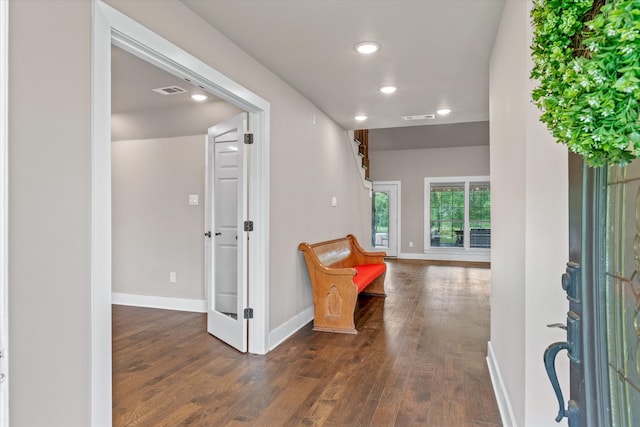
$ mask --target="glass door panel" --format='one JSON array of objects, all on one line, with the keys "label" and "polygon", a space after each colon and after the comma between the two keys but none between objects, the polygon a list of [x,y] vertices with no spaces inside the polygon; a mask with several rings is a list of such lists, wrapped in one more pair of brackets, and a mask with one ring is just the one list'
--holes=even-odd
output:
[{"label": "glass door panel", "polygon": [[604,321],[606,332],[606,366],[601,367],[608,371],[611,426],[640,426],[640,224],[640,161],[635,161],[627,166],[611,166],[608,171],[607,188],[605,247],[604,304]]},{"label": "glass door panel", "polygon": [[373,182],[372,209],[371,246],[375,249],[385,251],[387,256],[397,256],[398,246],[398,232],[399,228],[398,219],[399,182],[386,181],[384,182]]},{"label": "glass door panel", "polygon": [[373,207],[374,206],[372,218],[373,219],[372,232],[372,246],[375,248],[384,249],[388,248],[389,210],[389,196],[388,192],[374,191],[373,195],[374,201]]}]

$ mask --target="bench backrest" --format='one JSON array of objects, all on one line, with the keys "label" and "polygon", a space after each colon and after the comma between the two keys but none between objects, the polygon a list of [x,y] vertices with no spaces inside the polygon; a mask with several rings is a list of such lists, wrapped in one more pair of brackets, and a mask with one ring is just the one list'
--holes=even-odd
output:
[{"label": "bench backrest", "polygon": [[318,263],[327,268],[344,268],[358,266],[358,254],[354,247],[354,236],[348,235],[347,237],[313,244],[302,243],[298,248],[306,253],[312,253],[311,257],[307,261],[315,260],[314,263]]},{"label": "bench backrest", "polygon": [[336,268],[353,267],[353,261],[352,253],[353,249],[350,240],[343,238],[327,242],[311,245],[313,251],[323,265],[327,267]]},{"label": "bench backrest", "polygon": [[316,268],[353,268],[357,266],[368,264],[384,264],[385,252],[368,252],[363,249],[358,242],[355,236],[350,234],[343,238],[313,244],[301,243],[298,248],[303,253],[309,269]]}]

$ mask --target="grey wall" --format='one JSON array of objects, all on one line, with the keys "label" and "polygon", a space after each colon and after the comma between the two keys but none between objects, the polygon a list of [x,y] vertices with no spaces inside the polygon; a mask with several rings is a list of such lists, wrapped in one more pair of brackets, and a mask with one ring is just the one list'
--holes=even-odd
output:
[{"label": "grey wall", "polygon": [[157,108],[132,112],[112,114],[112,141],[139,139],[164,138],[199,134],[206,135],[208,127],[221,122],[243,112],[238,108],[226,102],[216,102],[212,103],[198,104],[167,108]]},{"label": "grey wall", "polygon": [[91,247],[90,238],[91,216],[90,192],[91,178],[91,87],[91,3],[74,1],[39,2],[27,1],[11,1],[9,7],[9,263],[9,330],[11,354],[10,423],[13,427],[53,426],[85,427],[90,425],[91,397],[90,377],[91,319]]},{"label": "grey wall", "polygon": [[[196,136],[140,140],[116,141],[112,145],[112,291],[129,294],[195,299],[204,300],[204,248],[203,244],[205,184],[205,135]],[[200,202],[199,206],[189,206],[188,194],[199,194]],[[169,271],[176,272],[177,283],[169,284]]]},{"label": "grey wall", "polygon": [[[9,286],[11,367],[11,425],[17,427],[49,426],[84,427],[91,425],[91,320],[91,133],[91,2],[73,0],[50,2],[11,0],[9,11],[10,36],[9,121],[10,213],[10,282]],[[110,4],[271,102],[271,214],[270,233],[271,329],[281,325],[313,305],[303,260],[297,249],[298,242],[328,239],[351,232],[366,242],[370,220],[370,198],[360,180],[345,132],[300,94],[200,19],[179,1],[147,2],[115,1]],[[330,207],[331,195],[338,197],[338,207]],[[315,114],[318,124],[311,124]]]},{"label": "grey wall", "polygon": [[[532,32],[529,15],[531,2],[507,1],[491,58],[490,91],[492,207],[492,244],[491,343],[490,360],[504,381],[495,387],[512,409],[508,425],[532,427],[553,425],[557,410],[557,403],[543,368],[542,355],[548,344],[566,339],[566,332],[547,328],[546,324],[566,317],[567,301],[559,283],[568,257],[567,158],[566,148],[556,143],[539,119],[539,112],[529,99],[533,84],[529,79],[530,62],[529,53]],[[559,376],[564,390],[568,390],[567,357],[562,355],[558,357]]]},{"label": "grey wall", "polygon": [[[489,176],[489,146],[482,146],[384,151],[370,151],[370,164],[371,178],[375,181],[401,181],[401,253],[423,253],[424,249],[424,177],[470,176]],[[409,247],[410,240],[414,243],[414,247]]]}]

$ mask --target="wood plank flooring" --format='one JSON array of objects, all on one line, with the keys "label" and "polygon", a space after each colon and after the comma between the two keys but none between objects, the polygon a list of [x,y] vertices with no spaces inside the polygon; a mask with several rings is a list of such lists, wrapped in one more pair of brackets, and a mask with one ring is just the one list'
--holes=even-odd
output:
[{"label": "wood plank flooring", "polygon": [[421,261],[389,261],[386,281],[387,299],[360,295],[355,317],[358,336],[313,332],[310,323],[266,356],[241,354],[206,333],[206,317],[202,314],[119,306],[113,306],[113,426],[380,426],[495,427],[501,424],[485,360],[489,329],[490,270],[481,264],[456,264],[438,265]]}]

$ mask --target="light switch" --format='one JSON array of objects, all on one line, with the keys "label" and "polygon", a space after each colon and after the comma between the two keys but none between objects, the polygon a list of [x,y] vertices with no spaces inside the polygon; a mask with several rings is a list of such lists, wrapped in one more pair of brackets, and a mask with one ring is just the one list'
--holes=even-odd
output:
[{"label": "light switch", "polygon": [[336,207],[337,205],[337,197],[333,196],[332,195],[331,203],[332,207]]},{"label": "light switch", "polygon": [[199,205],[199,195],[195,194],[190,194],[189,197],[189,205],[191,206],[195,206]]}]

